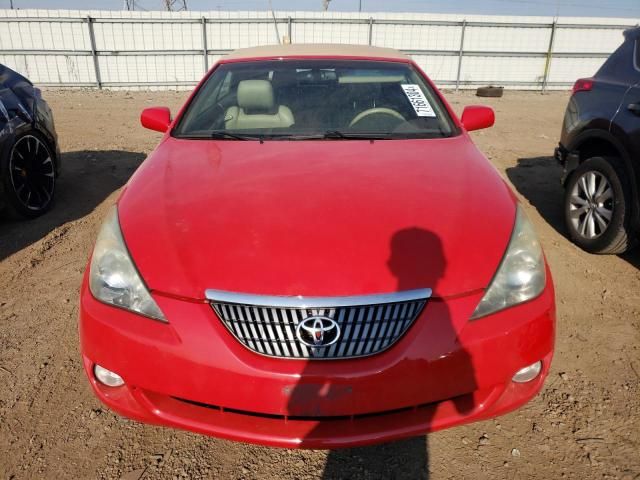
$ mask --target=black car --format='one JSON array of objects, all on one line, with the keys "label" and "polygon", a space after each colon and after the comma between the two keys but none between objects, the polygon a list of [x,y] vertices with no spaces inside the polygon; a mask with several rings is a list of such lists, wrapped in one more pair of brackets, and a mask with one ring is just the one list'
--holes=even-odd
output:
[{"label": "black car", "polygon": [[593,78],[581,79],[576,82],[565,114],[560,143],[554,154],[564,168],[563,184],[565,188],[564,203],[566,225],[571,238],[578,246],[592,253],[617,254],[627,251],[637,243],[640,230],[640,204],[639,200],[640,176],[640,28],[634,28],[624,32],[625,41],[605,62]]},{"label": "black car", "polygon": [[52,204],[60,165],[60,157],[51,109],[42,98],[40,91],[26,78],[0,63],[0,212],[6,216],[33,218],[47,211]]}]

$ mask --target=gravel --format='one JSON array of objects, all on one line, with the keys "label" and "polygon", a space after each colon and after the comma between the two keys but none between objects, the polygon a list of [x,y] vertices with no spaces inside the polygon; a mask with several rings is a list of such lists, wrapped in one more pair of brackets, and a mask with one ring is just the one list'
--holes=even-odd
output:
[{"label": "gravel", "polygon": [[[514,478],[637,479],[640,474],[640,252],[619,257],[591,256],[577,249],[564,236],[558,168],[550,156],[557,141],[568,93],[541,94],[506,91],[503,98],[482,100],[496,108],[497,122],[494,128],[473,133],[474,139],[515,191],[539,233],[554,276],[558,305],[557,345],[552,371],[542,392],[524,407],[505,416],[391,444],[339,451],[293,451],[240,444],[170,429],[144,425],[119,417],[102,406],[91,394],[80,363],[77,332],[78,290],[87,257],[101,221],[119,190],[160,137],[138,126],[139,111],[146,106],[166,104],[175,110],[186,98],[187,92],[149,92],[45,91],[56,117],[65,164],[54,211],[31,222],[0,222],[0,479],[56,478],[141,479],[228,478],[241,479],[396,478]],[[456,110],[479,101],[471,91],[447,95]]]}]

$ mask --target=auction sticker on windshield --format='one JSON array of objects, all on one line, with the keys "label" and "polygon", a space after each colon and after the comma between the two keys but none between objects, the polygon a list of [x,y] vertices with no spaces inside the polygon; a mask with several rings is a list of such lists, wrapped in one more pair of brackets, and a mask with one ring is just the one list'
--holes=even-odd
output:
[{"label": "auction sticker on windshield", "polygon": [[433,109],[429,103],[423,92],[417,84],[403,84],[402,87],[406,96],[413,107],[418,117],[437,117]]}]

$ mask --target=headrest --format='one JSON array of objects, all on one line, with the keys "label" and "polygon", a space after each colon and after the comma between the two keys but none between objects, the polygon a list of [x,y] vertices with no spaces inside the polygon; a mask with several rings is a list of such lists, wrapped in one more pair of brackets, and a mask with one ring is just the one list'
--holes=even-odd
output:
[{"label": "headrest", "polygon": [[237,101],[239,107],[246,111],[272,111],[274,108],[274,95],[271,83],[267,80],[244,80],[239,82],[237,92]]}]

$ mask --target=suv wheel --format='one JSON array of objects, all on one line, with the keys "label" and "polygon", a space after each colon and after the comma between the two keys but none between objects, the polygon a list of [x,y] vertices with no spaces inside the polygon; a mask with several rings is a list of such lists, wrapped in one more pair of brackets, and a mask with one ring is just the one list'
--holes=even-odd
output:
[{"label": "suv wheel", "polygon": [[621,254],[632,246],[633,237],[630,227],[630,189],[621,160],[615,157],[592,157],[583,162],[571,175],[566,185],[564,205],[565,213],[565,222],[572,241],[588,252],[600,254]]},{"label": "suv wheel", "polygon": [[0,158],[0,194],[10,216],[19,217],[34,218],[46,212],[52,204],[55,188],[55,173],[54,158],[51,150],[44,138],[38,132],[32,131],[17,138],[14,144],[4,152]]}]

